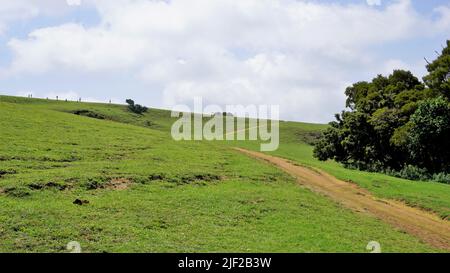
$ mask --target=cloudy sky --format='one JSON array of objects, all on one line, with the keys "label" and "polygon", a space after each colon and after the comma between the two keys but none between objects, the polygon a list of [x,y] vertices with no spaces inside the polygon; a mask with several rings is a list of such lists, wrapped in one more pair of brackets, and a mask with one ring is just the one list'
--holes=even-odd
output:
[{"label": "cloudy sky", "polygon": [[202,96],[205,103],[228,104],[279,104],[282,119],[316,122],[327,122],[344,107],[344,88],[356,81],[370,79],[380,73],[387,74],[395,68],[409,69],[419,76],[424,75],[425,58],[432,60],[450,35],[450,5],[448,0],[362,0],[341,1],[321,0],[312,1],[290,0],[96,0],[0,0],[0,94],[21,95],[32,93],[36,97],[56,97],[74,99],[81,97],[85,100],[122,102],[127,98],[134,98],[137,102],[154,107],[169,108],[175,104],[192,104],[194,96]]}]

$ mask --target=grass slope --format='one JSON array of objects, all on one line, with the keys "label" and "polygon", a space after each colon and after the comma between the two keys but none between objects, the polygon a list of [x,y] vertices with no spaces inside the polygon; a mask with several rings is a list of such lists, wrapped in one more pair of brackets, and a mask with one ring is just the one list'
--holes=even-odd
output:
[{"label": "grass slope", "polygon": [[[251,159],[232,150],[222,142],[174,142],[168,134],[172,121],[166,111],[152,110],[143,117],[129,113],[124,106],[116,105],[48,101],[0,96],[0,103],[0,238],[0,252],[64,252],[68,241],[79,241],[84,252],[217,252],[364,252],[368,242],[374,240],[381,243],[384,252],[420,252],[437,251],[408,235],[395,230],[375,219],[354,213],[297,185],[293,178],[266,164]],[[71,114],[79,110],[88,110],[105,119],[97,119]],[[303,127],[308,132],[316,125],[285,123],[281,126]],[[73,204],[74,199],[88,200],[89,204],[81,206]],[[279,152],[283,154],[287,146],[283,143]]]}]

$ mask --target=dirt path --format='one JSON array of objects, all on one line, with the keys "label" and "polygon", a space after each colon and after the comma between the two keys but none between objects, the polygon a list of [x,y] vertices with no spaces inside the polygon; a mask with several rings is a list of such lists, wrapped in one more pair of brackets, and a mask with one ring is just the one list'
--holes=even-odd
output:
[{"label": "dirt path", "polygon": [[435,215],[415,208],[410,207],[400,202],[377,198],[371,195],[368,191],[350,183],[342,181],[322,171],[311,169],[297,165],[288,160],[257,152],[237,148],[235,149],[255,158],[261,159],[274,165],[294,176],[298,179],[299,183],[314,191],[325,195],[349,208],[362,213],[367,213],[386,222],[399,229],[417,237],[423,241],[435,247],[450,251],[450,225],[448,221],[441,219]]}]

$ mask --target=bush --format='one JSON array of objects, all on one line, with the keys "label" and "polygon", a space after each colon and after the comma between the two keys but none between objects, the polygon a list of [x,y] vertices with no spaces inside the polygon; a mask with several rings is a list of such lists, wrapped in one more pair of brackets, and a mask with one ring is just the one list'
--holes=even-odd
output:
[{"label": "bush", "polygon": [[424,169],[411,165],[406,165],[402,170],[398,171],[393,170],[388,168],[382,172],[386,174],[395,177],[411,180],[420,181],[428,181],[440,183],[450,184],[450,174],[442,172],[433,174]]},{"label": "bush", "polygon": [[93,111],[87,110],[76,110],[72,112],[76,115],[84,116],[97,119],[105,119],[105,116],[101,114],[97,113]]},{"label": "bush", "polygon": [[127,99],[126,102],[128,105],[128,109],[132,112],[138,114],[142,114],[146,112],[147,112],[148,108],[144,106],[137,104],[132,100],[131,99]]},{"label": "bush", "polygon": [[435,183],[436,182],[448,184],[450,184],[450,174],[442,173],[437,173],[439,174],[434,174],[432,179]]},{"label": "bush", "polygon": [[398,175],[399,177],[411,180],[425,180],[425,181],[430,179],[430,175],[428,174],[427,170],[419,168],[419,167],[411,165],[408,165],[398,172]]}]

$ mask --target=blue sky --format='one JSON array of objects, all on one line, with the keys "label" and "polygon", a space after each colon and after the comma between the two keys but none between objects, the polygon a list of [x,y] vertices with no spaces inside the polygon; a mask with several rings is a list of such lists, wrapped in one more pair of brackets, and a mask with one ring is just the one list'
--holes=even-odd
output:
[{"label": "blue sky", "polygon": [[340,1],[250,0],[244,1],[212,0],[170,1],[128,0],[80,0],[68,5],[66,0],[18,0],[5,2],[0,7],[0,94],[21,95],[32,93],[36,97],[53,97],[57,95],[61,98],[123,102],[127,97],[153,107],[169,108],[176,104],[192,104],[194,95],[202,97],[206,103],[223,104],[279,104],[283,119],[317,122],[328,122],[344,105],[344,88],[354,82],[370,79],[380,73],[387,74],[396,68],[409,69],[420,77],[426,74],[424,57],[432,61],[450,35],[450,3],[442,0],[362,0]]}]

